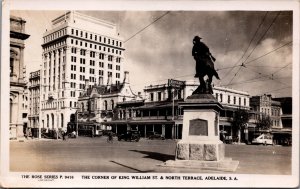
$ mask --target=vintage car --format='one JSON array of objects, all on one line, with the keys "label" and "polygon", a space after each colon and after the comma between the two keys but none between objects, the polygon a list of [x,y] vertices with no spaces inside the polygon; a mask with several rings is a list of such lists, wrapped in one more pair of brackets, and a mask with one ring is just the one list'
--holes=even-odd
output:
[{"label": "vintage car", "polygon": [[138,142],[140,139],[140,133],[139,131],[131,130],[129,131],[126,132],[126,133],[118,135],[118,141],[124,140],[127,141],[133,141]]},{"label": "vintage car", "polygon": [[165,140],[165,136],[156,132],[148,132],[147,135],[148,139],[154,140],[152,139],[158,139]]},{"label": "vintage car", "polygon": [[258,144],[269,145],[273,145],[273,139],[272,135],[268,134],[261,134],[261,135],[257,137],[252,140],[252,144]]}]

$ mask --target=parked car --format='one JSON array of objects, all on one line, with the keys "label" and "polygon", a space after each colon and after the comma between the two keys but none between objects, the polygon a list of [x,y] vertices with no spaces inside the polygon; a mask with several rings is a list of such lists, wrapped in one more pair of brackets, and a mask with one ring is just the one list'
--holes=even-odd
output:
[{"label": "parked car", "polygon": [[268,134],[261,134],[261,135],[256,138],[255,137],[252,141],[252,144],[258,144],[269,145],[273,145],[273,139],[272,135]]},{"label": "parked car", "polygon": [[131,130],[132,131],[127,131],[126,133],[118,135],[118,141],[124,140],[127,141],[134,141],[138,142],[140,139],[140,133],[139,131]]},{"label": "parked car", "polygon": [[150,140],[154,139],[158,139],[165,140],[165,136],[156,132],[148,132],[147,135],[148,139],[152,139]]}]

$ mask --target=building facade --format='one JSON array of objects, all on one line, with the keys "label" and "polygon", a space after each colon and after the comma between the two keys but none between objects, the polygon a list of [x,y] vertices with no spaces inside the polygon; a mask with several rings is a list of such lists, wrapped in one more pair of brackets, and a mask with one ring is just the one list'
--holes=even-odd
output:
[{"label": "building facade", "polygon": [[[125,117],[125,112],[119,114],[116,108],[119,102],[128,103],[139,100],[142,100],[141,96],[137,95],[133,93],[130,87],[129,80],[129,72],[126,71],[125,73],[123,82],[114,84],[113,83],[109,83],[105,85],[96,84],[90,87],[87,80],[86,89],[78,99],[78,110],[75,116],[77,117],[70,120],[72,121],[68,124],[73,127],[71,130],[75,130],[75,124],[77,124],[77,128],[79,125],[79,135],[83,134],[85,133],[81,133],[83,127],[90,126],[99,126],[99,129],[104,130],[112,130],[112,126],[111,124],[113,120],[118,120],[118,116]],[[114,127],[113,130],[117,132],[118,130],[123,128]]]},{"label": "building facade", "polygon": [[41,102],[40,127],[53,130],[59,128],[66,127],[71,118],[75,113],[78,107],[77,102],[78,98],[84,91],[87,79],[89,86],[107,84],[109,77],[112,83],[118,84],[122,81],[123,77],[124,50],[121,37],[117,34],[117,27],[115,24],[88,16],[74,11],[70,11],[52,21],[52,28],[44,33],[42,46],[43,50],[43,62],[41,70]]},{"label": "building facade", "polygon": [[9,115],[10,129],[10,138],[15,139],[13,138],[24,137],[23,112],[23,105],[25,109],[25,104],[23,104],[23,97],[25,98],[24,94],[25,92],[26,84],[24,80],[23,72],[24,60],[24,50],[25,46],[24,41],[30,36],[25,33],[25,25],[26,21],[20,17],[10,16],[10,74],[10,110]]},{"label": "building facade", "polygon": [[[145,101],[118,102],[116,108],[119,116],[109,124],[124,128],[129,129],[139,130],[142,137],[147,137],[147,132],[156,132],[165,136],[165,138],[176,139],[180,139],[182,135],[183,119],[183,111],[180,105],[188,96],[192,95],[192,93],[199,85],[199,83],[192,81],[181,81],[170,79],[167,83],[158,85],[150,85],[145,87],[144,91],[145,95]],[[224,108],[220,114],[220,130],[226,131],[228,135],[232,135],[231,127],[232,119],[234,112],[241,108],[246,110],[250,110],[249,101],[249,94],[245,92],[219,87],[214,87],[214,95],[223,106]],[[226,97],[226,101],[222,100]],[[122,132],[124,132],[123,128]]]},{"label": "building facade", "polygon": [[40,70],[33,72],[30,73],[29,78],[29,87],[28,85],[29,93],[29,107],[28,124],[30,128],[39,128],[39,123],[40,105]]}]

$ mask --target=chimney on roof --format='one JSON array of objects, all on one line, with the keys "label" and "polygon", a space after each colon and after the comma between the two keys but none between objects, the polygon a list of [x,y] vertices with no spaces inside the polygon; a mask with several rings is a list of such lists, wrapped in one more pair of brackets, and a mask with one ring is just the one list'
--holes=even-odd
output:
[{"label": "chimney on roof", "polygon": [[125,71],[124,74],[124,83],[129,84],[129,71]]},{"label": "chimney on roof", "polygon": [[89,87],[89,80],[87,79],[85,79],[85,89],[86,91]]}]

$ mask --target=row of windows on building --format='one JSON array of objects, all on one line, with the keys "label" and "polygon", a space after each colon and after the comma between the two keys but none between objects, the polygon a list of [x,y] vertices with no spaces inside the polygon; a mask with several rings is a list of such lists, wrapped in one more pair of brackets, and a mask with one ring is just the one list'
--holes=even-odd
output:
[{"label": "row of windows on building", "polygon": [[67,107],[66,108],[65,103],[64,101],[58,102],[54,101],[56,102],[50,102],[42,103],[41,106],[42,104],[42,109],[54,109],[69,108],[75,108],[77,107],[77,103],[76,101],[72,102],[74,101],[69,101],[69,107]]},{"label": "row of windows on building", "polygon": [[[234,95],[233,98],[233,104],[236,105],[237,105],[241,106],[242,104],[242,98],[240,97],[238,97],[238,104],[237,103],[237,99]],[[226,102],[224,101],[223,100],[223,94],[221,93],[216,93],[216,99],[220,102]],[[232,98],[229,94],[227,98],[227,103],[230,104],[231,104],[231,100]],[[243,106],[244,104],[244,106],[248,105],[246,103],[246,98],[244,98]]]},{"label": "row of windows on building", "polygon": [[[97,110],[97,101],[93,102],[95,101],[88,101],[87,103],[83,103],[82,101],[80,108],[82,112],[87,111],[93,111]],[[103,107],[104,109],[102,110],[113,110],[115,108],[115,104],[114,100],[111,99],[109,103],[107,100],[104,100],[103,103]]]},{"label": "row of windows on building", "polygon": [[[71,45],[76,45],[78,46],[87,48],[101,51],[110,53],[118,55],[122,55],[122,51],[117,49],[112,48],[99,45],[94,44],[92,43],[84,42],[79,40],[79,41],[75,39],[71,39],[71,42],[70,40]],[[72,47],[72,48],[71,52],[76,54],[77,52],[77,50],[75,50],[80,48]],[[85,53],[80,52],[82,53],[79,54],[85,56]],[[86,49],[81,49],[84,50],[88,50]]]},{"label": "row of windows on building", "polygon": [[60,51],[61,50],[62,50],[65,55],[65,51],[64,49],[59,49],[57,48],[66,47],[66,40],[64,39],[65,40],[60,40],[55,43],[47,45],[43,48],[44,52],[46,52],[54,50],[58,50],[59,53]]},{"label": "row of windows on building", "polygon": [[[81,73],[85,73],[85,67],[81,66],[80,65],[80,70],[79,70]],[[76,65],[71,64],[71,71],[76,71]],[[103,68],[104,64],[103,62],[99,62],[99,67],[102,68]],[[108,69],[113,69],[113,64],[108,64]],[[116,71],[117,69],[119,72],[121,67],[118,65],[116,65],[115,67]],[[90,66],[95,66],[95,61],[91,61],[90,64]],[[91,68],[89,69],[91,70],[93,69],[94,71],[94,68]],[[90,70],[90,74],[91,72]],[[64,70],[64,67],[63,68]]]},{"label": "row of windows on building", "polygon": [[68,29],[65,28],[61,29],[48,35],[43,38],[44,39],[44,43],[46,43],[50,41],[58,38],[67,34],[67,30]]},{"label": "row of windows on building", "polygon": [[278,109],[272,109],[271,112],[270,111],[270,108],[261,108],[261,111],[259,111],[267,115],[271,115],[269,114],[271,113],[272,116],[280,116],[280,110]]},{"label": "row of windows on building", "polygon": [[[113,57],[112,55],[108,55],[107,57],[107,61],[112,62],[113,62]],[[76,64],[77,60],[77,57],[75,56],[71,56],[71,62],[75,62]],[[102,60],[104,60],[105,55],[101,53],[99,55],[99,59]],[[80,58],[80,62],[81,64],[85,64],[86,60],[85,58]],[[121,58],[120,57],[116,57],[116,61],[114,62],[119,63],[121,62]],[[93,54],[90,56],[93,58],[95,58],[95,55]],[[94,60],[90,60],[90,62],[92,61],[96,61]],[[64,60],[63,63],[65,62]]]},{"label": "row of windows on building", "polygon": [[[71,31],[71,35],[72,35],[83,38],[106,44],[118,47],[122,47],[122,42],[117,40],[106,37],[89,32],[72,28]],[[44,43],[46,43],[53,40],[63,36],[67,34],[67,28],[63,28],[46,36],[44,36]]]},{"label": "row of windows on building", "polygon": [[119,40],[110,39],[110,38],[95,34],[87,32],[88,31],[84,31],[76,29],[71,29],[71,34],[76,36],[79,37],[86,38],[84,39],[94,40],[94,41],[106,44],[111,45],[118,47],[122,47],[122,42],[118,41]]}]

